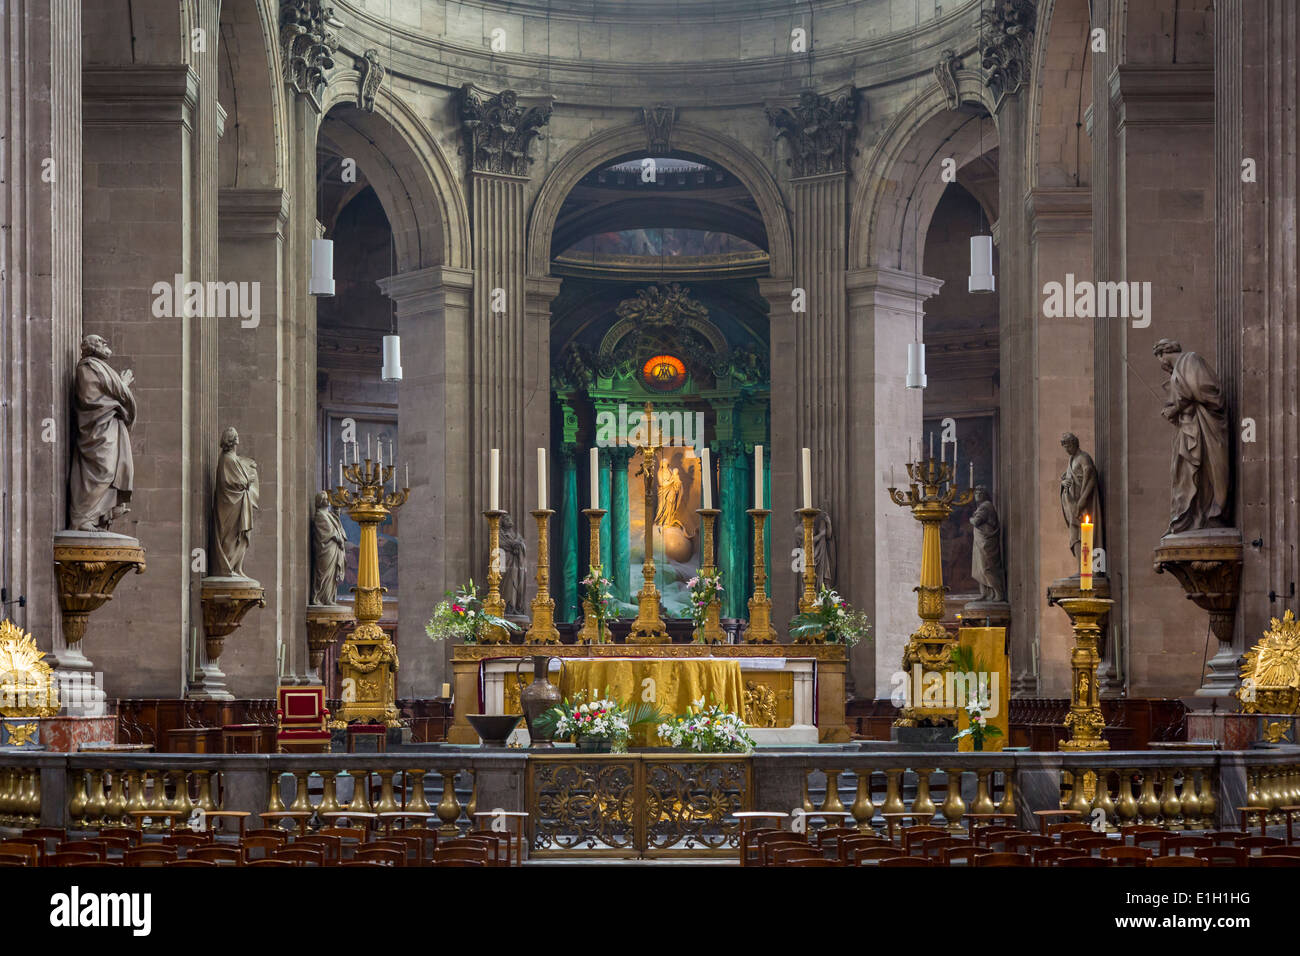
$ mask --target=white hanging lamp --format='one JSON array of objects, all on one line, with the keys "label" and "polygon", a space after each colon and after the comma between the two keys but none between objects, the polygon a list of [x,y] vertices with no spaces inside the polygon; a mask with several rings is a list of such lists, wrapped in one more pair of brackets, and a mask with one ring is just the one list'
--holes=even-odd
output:
[{"label": "white hanging lamp", "polygon": [[968,279],[968,293],[991,293],[995,291],[995,277],[993,273],[993,236],[986,234],[980,234],[970,237],[970,273]]},{"label": "white hanging lamp", "polygon": [[312,270],[308,293],[313,296],[333,296],[335,292],[335,286],[333,274],[333,241],[326,239],[312,239]]},{"label": "white hanging lamp", "polygon": [[907,388],[924,389],[927,385],[927,378],[925,368],[925,345],[921,342],[908,343],[908,364],[906,382]]},{"label": "white hanging lamp", "polygon": [[400,382],[403,376],[400,351],[400,336],[395,331],[383,337],[383,365],[381,375],[382,380],[387,383]]}]

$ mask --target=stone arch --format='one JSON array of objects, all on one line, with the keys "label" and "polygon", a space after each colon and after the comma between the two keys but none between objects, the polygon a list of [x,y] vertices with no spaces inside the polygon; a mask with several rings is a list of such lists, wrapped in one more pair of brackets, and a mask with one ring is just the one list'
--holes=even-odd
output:
[{"label": "stone arch", "polygon": [[1091,185],[1092,150],[1082,123],[1083,110],[1092,102],[1092,56],[1089,43],[1091,27],[1087,0],[1045,0],[1039,5],[1033,55],[1033,81],[1028,91],[1030,126],[1027,163],[1031,188]]},{"label": "stone arch", "polygon": [[453,170],[431,132],[407,102],[382,84],[376,96],[373,113],[356,108],[361,76],[355,69],[333,74],[322,105],[322,129],[346,154],[357,158],[380,199],[393,230],[399,272],[439,265],[470,268],[469,214],[466,202]]},{"label": "stone arch", "polygon": [[[780,279],[792,275],[792,248],[788,215],[775,179],[767,168],[748,150],[733,140],[701,127],[679,123],[672,128],[672,149],[693,153],[721,164],[745,185],[758,207],[767,233],[771,275]],[[626,154],[646,150],[645,128],[639,124],[612,129],[592,137],[562,158],[544,182],[532,209],[528,239],[527,265],[529,274],[546,275],[550,269],[552,235],[563,202],[582,177],[596,167]]]},{"label": "stone arch", "polygon": [[[959,170],[981,154],[980,127],[977,111],[953,110],[937,80],[899,112],[876,144],[859,179],[853,204],[849,240],[849,258],[855,269],[882,267],[919,272],[916,236],[924,237],[930,219],[947,185],[940,176],[942,158],[953,157]],[[993,103],[978,73],[967,70],[957,71],[959,101],[964,105],[980,107],[992,114]],[[983,148],[985,152],[997,146],[996,115],[983,120]]]},{"label": "stone arch", "polygon": [[277,22],[273,5],[264,3],[244,4],[222,4],[218,38],[219,99],[226,113],[224,134],[219,145],[219,183],[222,188],[283,188],[288,167],[287,100],[278,57]]}]

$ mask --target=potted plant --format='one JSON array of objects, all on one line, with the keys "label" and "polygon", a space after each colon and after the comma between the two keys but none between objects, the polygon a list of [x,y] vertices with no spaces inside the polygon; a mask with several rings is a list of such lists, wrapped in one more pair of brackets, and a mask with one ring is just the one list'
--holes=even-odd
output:
[{"label": "potted plant", "polygon": [[716,703],[706,708],[702,698],[694,702],[687,714],[675,716],[659,724],[657,731],[658,737],[672,747],[700,753],[751,753],[756,743],[745,731],[745,725],[741,717]]},{"label": "potted plant", "polygon": [[590,608],[597,630],[597,643],[606,643],[608,639],[606,635],[606,624],[614,615],[614,596],[612,592],[612,581],[602,576],[596,566],[590,566],[588,575],[581,582],[585,608]]},{"label": "potted plant", "polygon": [[823,586],[818,593],[815,606],[810,610],[799,613],[790,622],[790,635],[795,638],[812,638],[822,634],[826,642],[840,643],[850,647],[869,637],[871,626],[864,612],[851,608],[836,591]]},{"label": "potted plant", "polygon": [[433,640],[457,638],[468,644],[476,644],[487,629],[495,627],[502,628],[511,633],[521,632],[520,625],[506,619],[486,612],[472,579],[468,585],[455,591],[446,592],[447,598],[436,606],[432,617],[425,626],[426,634]]},{"label": "potted plant", "polygon": [[631,727],[637,724],[654,722],[662,719],[662,715],[654,705],[646,703],[631,705],[609,698],[607,688],[605,697],[587,702],[585,691],[572,700],[566,698],[558,705],[540,716],[537,722],[543,726],[553,728],[553,736],[560,738],[571,738],[579,751],[601,753],[626,753]]},{"label": "potted plant", "polygon": [[701,631],[705,623],[710,605],[719,600],[724,590],[721,580],[721,571],[715,568],[710,573],[697,575],[687,582],[691,615],[694,627],[693,634],[693,642],[702,642],[703,638]]},{"label": "potted plant", "polygon": [[988,707],[977,698],[968,702],[965,707],[969,722],[968,726],[954,735],[952,739],[959,740],[968,736],[972,738],[973,751],[983,751],[985,740],[1001,736],[1001,730],[996,726],[988,723],[982,712]]}]

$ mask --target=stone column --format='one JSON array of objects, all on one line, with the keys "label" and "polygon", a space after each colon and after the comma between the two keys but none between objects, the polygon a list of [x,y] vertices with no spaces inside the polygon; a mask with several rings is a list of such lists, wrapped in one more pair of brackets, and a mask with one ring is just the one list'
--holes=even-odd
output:
[{"label": "stone column", "polygon": [[[398,558],[399,604],[398,635],[403,636],[398,677],[398,697],[435,697],[443,681],[450,681],[450,643],[428,641],[422,629],[445,592],[474,579],[484,583],[487,572],[486,549],[481,555],[464,547],[474,530],[487,522],[470,504],[472,463],[469,458],[471,409],[470,374],[471,365],[470,340],[472,274],[467,270],[436,266],[408,271],[380,281],[380,289],[396,303],[398,328],[402,335],[404,379],[398,387],[398,453],[401,458],[399,483],[406,481],[405,469],[409,464],[411,496],[400,512],[401,531]],[[486,472],[486,455],[481,470]]]},{"label": "stone column", "polygon": [[941,280],[886,268],[855,270],[847,275],[849,330],[846,346],[849,367],[855,370],[849,386],[849,416],[856,423],[848,466],[848,497],[836,526],[839,588],[870,616],[875,640],[858,645],[850,654],[850,674],[859,696],[888,697],[892,674],[900,669],[906,641],[919,622],[913,589],[920,583],[921,527],[907,509],[894,505],[887,494],[892,475],[900,487],[905,483],[909,438],[920,440],[922,420],[922,391],[906,388],[907,343],[915,340],[916,330],[924,327],[923,302],[940,290]]},{"label": "stone column", "polygon": [[[72,378],[82,334],[82,160],[81,3],[77,0],[52,0],[46,3],[8,4],[0,12],[0,59],[7,67],[0,79],[0,141],[5,142],[5,170],[0,191],[6,237],[0,244],[0,272],[5,278],[5,321],[0,324],[0,399],[7,409],[0,417],[0,484],[6,491],[0,513],[0,580],[8,591],[1,614],[33,634],[42,650],[53,651],[56,660],[64,649],[49,545],[55,532],[66,528],[66,487],[71,451],[69,430]],[[89,651],[96,653],[96,624],[92,625]]]},{"label": "stone column", "polygon": [[717,564],[721,572],[725,590],[722,605],[722,617],[738,619],[747,617],[747,588],[752,579],[749,553],[752,536],[746,511],[752,501],[752,490],[748,481],[752,464],[745,454],[743,442],[733,439],[716,442],[714,450],[720,460],[720,482],[718,504],[722,513],[719,520],[717,543]]},{"label": "stone column", "polygon": [[599,560],[607,578],[614,582],[616,596],[618,583],[613,570],[611,532],[615,518],[612,509],[610,456],[611,449],[601,448],[598,454],[599,470],[598,475],[599,507],[607,512],[606,518],[601,527]]},{"label": "stone column", "polygon": [[[805,316],[792,311],[792,292],[799,284],[788,279],[763,278],[758,280],[760,291],[769,304],[770,391],[773,396],[796,395],[800,379],[816,374],[816,370],[801,367],[796,357],[807,354],[799,349],[800,328],[807,321]],[[798,495],[800,449],[808,439],[801,433],[796,401],[772,401],[768,432],[772,466],[764,494],[771,510],[766,529],[769,539],[773,528],[787,522],[778,519],[783,515],[793,515]],[[785,624],[795,614],[795,603],[787,588],[772,589],[772,572],[768,567],[768,593],[772,602],[772,619],[780,640],[786,640]],[[743,451],[743,467],[751,476],[746,480],[747,494],[740,506],[741,518],[742,553],[749,555],[752,549],[752,520],[743,512],[753,506],[753,451],[750,443]],[[752,566],[747,558],[744,579],[735,583],[743,596],[739,617],[748,618],[747,602],[752,590]],[[738,428],[736,437],[744,444],[750,437]]]},{"label": "stone column", "polygon": [[610,449],[611,473],[611,565],[614,573],[610,576],[615,585],[615,592],[622,601],[633,603],[633,596],[636,592],[631,583],[630,507],[628,477],[628,467],[634,453],[632,449],[623,447]]},{"label": "stone column", "polygon": [[580,538],[589,531],[587,517],[580,514],[578,507],[577,467],[580,451],[576,446],[566,445],[558,451],[562,467],[562,479],[560,491],[560,526],[557,530],[560,536],[560,558],[557,570],[559,575],[551,577],[555,582],[554,592],[557,604],[557,621],[575,621],[580,611],[578,582],[587,575],[587,568],[579,566]]}]

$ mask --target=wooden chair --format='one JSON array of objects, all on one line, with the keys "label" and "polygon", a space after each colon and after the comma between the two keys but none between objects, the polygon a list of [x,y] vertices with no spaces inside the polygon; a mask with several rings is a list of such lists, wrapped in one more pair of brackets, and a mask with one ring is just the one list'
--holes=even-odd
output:
[{"label": "wooden chair", "polygon": [[123,855],[123,864],[128,867],[141,866],[161,866],[178,858],[178,853],[175,847],[153,845],[132,848]]},{"label": "wooden chair", "polygon": [[1003,842],[1007,852],[1027,854],[1034,849],[1051,847],[1056,845],[1049,836],[1024,833],[1007,837]]},{"label": "wooden chair", "polygon": [[137,846],[141,844],[142,835],[140,831],[132,827],[106,827],[99,830],[97,838],[102,839],[114,838],[127,840],[131,846]]},{"label": "wooden chair", "polygon": [[1207,838],[1191,836],[1175,836],[1171,835],[1165,837],[1161,847],[1161,856],[1184,855],[1180,852],[1184,849],[1192,850],[1202,848],[1210,848],[1215,845],[1213,841]]},{"label": "wooden chair", "polygon": [[1149,845],[1152,847],[1153,855],[1162,855],[1164,842],[1167,835],[1166,831],[1163,830],[1157,833],[1149,833],[1136,834],[1132,836],[1132,845],[1136,847],[1145,847]]},{"label": "wooden chair", "polygon": [[393,835],[380,838],[366,844],[364,848],[375,847],[394,850],[402,854],[403,866],[420,866],[419,853],[419,841],[415,839]]},{"label": "wooden chair", "polygon": [[1192,855],[1206,860],[1212,866],[1235,866],[1239,867],[1248,865],[1249,851],[1245,848],[1221,846],[1195,848]]},{"label": "wooden chair", "polygon": [[272,858],[289,861],[299,866],[313,865],[318,866],[323,866],[325,862],[325,850],[321,847],[295,844],[277,849]]},{"label": "wooden chair", "polygon": [[376,862],[395,867],[405,866],[406,860],[406,855],[403,849],[372,844],[368,844],[357,849],[354,853],[351,862]]},{"label": "wooden chair", "polygon": [[53,850],[48,848],[44,839],[22,836],[6,838],[3,845],[16,846],[27,846],[36,850],[38,860],[36,866],[44,865],[44,859],[48,852],[53,852]]},{"label": "wooden chair", "polygon": [[192,858],[187,856],[185,859],[179,859],[170,861],[164,865],[170,867],[192,867],[213,868],[217,867],[217,863],[212,861]]},{"label": "wooden chair", "polygon": [[1260,856],[1276,856],[1300,858],[1300,846],[1292,845],[1285,845],[1283,846],[1268,846],[1261,848]]},{"label": "wooden chair", "polygon": [[[272,857],[275,852],[286,844],[282,838],[267,836],[245,836],[240,843],[240,847],[245,865],[258,859],[264,859]],[[260,856],[254,856],[252,852],[261,850]]]},{"label": "wooden chair", "polygon": [[[25,838],[60,841],[68,840],[66,828],[56,827],[38,827],[21,831],[21,836]],[[116,828],[110,828],[100,832],[116,832]]]},{"label": "wooden chair", "polygon": [[164,837],[161,841],[161,845],[174,847],[178,849],[178,853],[182,848],[187,849],[204,846],[211,845],[212,840],[209,834],[189,833],[174,833]]},{"label": "wooden chair", "polygon": [[909,855],[914,855],[919,847],[919,856],[938,859],[942,850],[949,848],[968,846],[973,845],[970,840],[951,836],[944,836],[925,839],[913,844]]},{"label": "wooden chair", "polygon": [[244,866],[253,867],[293,867],[299,865],[292,861],[269,857],[265,858],[259,858],[247,861]]},{"label": "wooden chair", "polygon": [[465,835],[470,838],[490,840],[495,846],[493,859],[496,865],[506,866],[510,865],[511,849],[511,834],[486,830],[471,830]]},{"label": "wooden chair", "polygon": [[1144,866],[1147,860],[1152,856],[1152,852],[1146,848],[1122,845],[1117,845],[1103,848],[1098,852],[1101,859],[1108,860],[1117,865]]},{"label": "wooden chair", "polygon": [[[288,831],[274,827],[269,827],[265,828],[255,828],[247,831],[243,838],[246,839],[254,837],[274,839],[281,846],[288,844],[289,836]],[[327,833],[332,832],[329,828],[322,828],[321,833]]]},{"label": "wooden chair", "polygon": [[35,867],[40,864],[43,853],[42,849],[34,843],[8,841],[0,844],[0,858],[20,861],[20,865]]},{"label": "wooden chair", "polygon": [[1287,867],[1300,866],[1300,857],[1283,855],[1275,856],[1266,856],[1260,855],[1248,857],[1248,866],[1253,867],[1261,866],[1264,867]]},{"label": "wooden chair", "polygon": [[1089,855],[1093,851],[1113,847],[1119,845],[1117,841],[1108,838],[1104,836],[1085,836],[1073,840],[1068,846],[1076,850],[1083,855]]},{"label": "wooden chair", "polygon": [[823,856],[819,856],[806,857],[793,859],[781,865],[789,867],[835,867],[839,865],[837,860],[832,860]]},{"label": "wooden chair", "polygon": [[99,859],[103,860],[108,858],[107,846],[99,840],[72,840],[58,843],[55,850],[60,853],[87,853],[95,855]]},{"label": "wooden chair", "polygon": [[1153,856],[1145,862],[1148,867],[1190,867],[1194,866],[1205,867],[1209,865],[1206,860],[1193,856],[1172,855],[1174,856]]},{"label": "wooden chair", "polygon": [[1280,838],[1271,837],[1259,835],[1251,835],[1247,836],[1238,836],[1236,843],[1237,847],[1245,848],[1249,850],[1263,848],[1285,846],[1284,841]]},{"label": "wooden chair", "polygon": [[1033,816],[1038,817],[1040,828],[1040,835],[1047,836],[1047,831],[1048,821],[1052,818],[1056,817],[1067,818],[1077,818],[1083,815],[1079,810],[1038,810],[1033,812]]},{"label": "wooden chair", "polygon": [[978,846],[990,847],[996,843],[1002,843],[1008,837],[1023,832],[1013,827],[1005,827],[991,826],[979,828],[972,836],[973,843]]},{"label": "wooden chair", "polygon": [[[856,827],[838,826],[829,826],[815,831],[810,842],[814,845],[824,849],[834,844],[837,848],[838,841],[846,837],[858,835],[859,831]],[[838,858],[838,849],[835,854]]]},{"label": "wooden chair", "polygon": [[864,834],[858,834],[842,838],[837,841],[837,857],[842,864],[848,865],[852,850],[883,846],[888,847],[892,845],[888,839],[884,837]]},{"label": "wooden chair", "polygon": [[1230,831],[1207,831],[1197,835],[1213,840],[1216,845],[1236,846],[1236,840],[1240,838],[1243,834],[1238,830],[1232,830]]},{"label": "wooden chair", "polygon": [[935,867],[939,865],[935,860],[917,856],[903,855],[894,857],[882,858],[877,865],[883,867]]},{"label": "wooden chair", "polygon": [[336,836],[320,833],[297,837],[290,846],[320,847],[324,852],[324,860],[327,865],[340,862],[342,858],[342,839]]},{"label": "wooden chair", "polygon": [[851,865],[856,866],[870,863],[874,864],[887,859],[891,859],[907,855],[900,847],[890,846],[876,846],[864,848],[855,848],[850,851]]},{"label": "wooden chair", "polygon": [[1121,840],[1131,845],[1139,845],[1133,841],[1138,837],[1153,836],[1161,836],[1167,832],[1162,827],[1146,824],[1138,824],[1120,827]]},{"label": "wooden chair", "polygon": [[423,864],[432,860],[434,852],[439,844],[440,836],[437,830],[427,827],[422,826],[418,827],[407,827],[402,832],[402,836],[418,838],[421,842],[420,859]]},{"label": "wooden chair", "polygon": [[1056,862],[1056,866],[1061,867],[1108,867],[1112,865],[1111,861],[1092,856],[1080,855],[1075,856],[1065,857]]},{"label": "wooden chair", "polygon": [[121,867],[123,864],[119,861],[94,859],[82,854],[75,854],[79,858],[61,865],[68,867]]},{"label": "wooden chair", "polygon": [[487,851],[472,847],[449,847],[443,846],[434,851],[433,866],[490,866]]},{"label": "wooden chair", "polygon": [[1093,832],[1091,827],[1088,823],[1074,822],[1062,822],[1058,823],[1048,824],[1045,828],[1045,834],[1049,836],[1054,836],[1063,841],[1064,835],[1070,833],[1088,832],[1089,833]]},{"label": "wooden chair", "polygon": [[905,853],[911,854],[913,845],[921,840],[940,836],[948,836],[949,832],[945,828],[927,825],[915,825],[901,829],[900,844]]},{"label": "wooden chair", "polygon": [[210,845],[208,846],[194,847],[187,852],[186,859],[189,860],[210,862],[216,864],[240,866],[244,862],[242,849],[238,847]]},{"label": "wooden chair", "polygon": [[360,860],[351,859],[340,862],[339,867],[348,867],[381,868],[392,869],[391,865],[387,863],[372,859],[364,859]]},{"label": "wooden chair", "polygon": [[824,858],[824,854],[820,848],[807,844],[799,846],[781,846],[772,850],[770,854],[771,865],[778,866],[784,866],[796,860],[819,858]]},{"label": "wooden chair", "polygon": [[277,690],[276,733],[277,751],[281,753],[290,752],[329,752],[332,735],[327,726],[329,711],[325,705],[325,688],[321,686],[281,686]]},{"label": "wooden chair", "polygon": [[1030,866],[1031,862],[1029,856],[1025,854],[1012,852],[991,853],[978,857],[973,864],[978,867],[1005,867]]},{"label": "wooden chair", "polygon": [[940,863],[944,865],[951,865],[959,861],[963,861],[968,865],[973,865],[976,858],[995,852],[986,847],[976,846],[972,844],[962,844],[964,845],[944,847],[940,851]]},{"label": "wooden chair", "polygon": [[758,866],[770,865],[772,861],[771,850],[782,847],[805,847],[809,845],[806,839],[797,834],[783,831],[768,837],[757,840],[759,849]]},{"label": "wooden chair", "polygon": [[1057,847],[1038,848],[1033,851],[1031,857],[1034,866],[1051,866],[1063,859],[1088,855],[1086,851],[1073,846],[1055,846]]},{"label": "wooden chair", "polygon": [[59,851],[46,855],[44,865],[50,867],[67,866],[77,862],[87,862],[97,865],[105,861],[96,854],[81,852],[67,852]]}]

